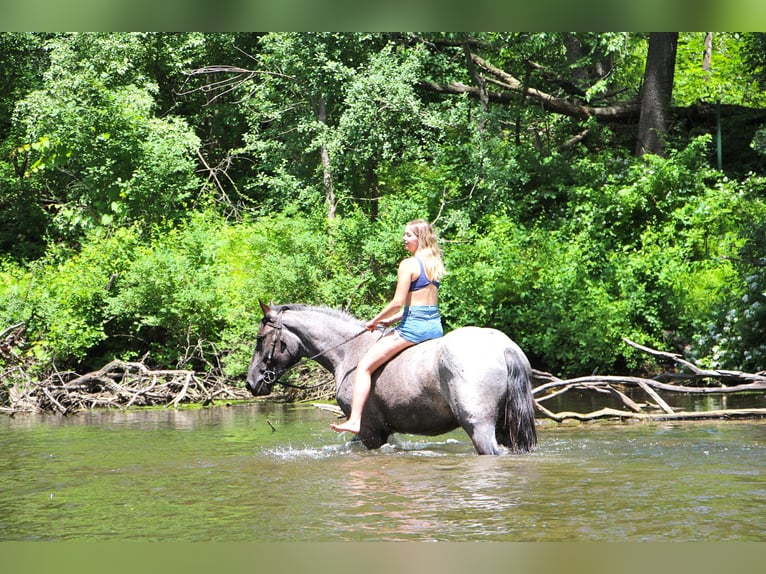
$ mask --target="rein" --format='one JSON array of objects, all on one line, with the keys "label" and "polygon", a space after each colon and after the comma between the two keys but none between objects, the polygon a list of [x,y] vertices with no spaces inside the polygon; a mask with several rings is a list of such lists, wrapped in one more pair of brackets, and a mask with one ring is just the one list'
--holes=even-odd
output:
[{"label": "rein", "polygon": [[[272,345],[268,356],[265,362],[266,368],[263,374],[263,380],[268,384],[280,384],[286,387],[304,390],[310,390],[322,386],[324,383],[308,386],[301,386],[277,380],[285,371],[278,374],[272,367],[272,361],[277,345],[281,341],[283,325],[283,310],[279,310],[277,325],[275,329],[276,335],[273,339]],[[309,357],[306,357],[307,360],[313,360],[350,342],[365,333],[367,330],[366,328],[334,346],[319,352]]]}]

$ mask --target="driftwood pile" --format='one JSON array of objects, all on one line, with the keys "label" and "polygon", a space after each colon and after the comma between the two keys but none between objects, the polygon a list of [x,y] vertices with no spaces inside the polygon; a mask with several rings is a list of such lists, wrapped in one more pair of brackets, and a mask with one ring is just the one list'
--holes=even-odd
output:
[{"label": "driftwood pile", "polygon": [[67,371],[57,371],[42,380],[36,380],[29,375],[27,367],[17,351],[23,342],[23,323],[5,330],[0,336],[0,355],[5,365],[0,372],[0,413],[12,415],[17,413],[52,412],[67,414],[82,410],[98,408],[113,408],[126,409],[136,406],[162,406],[174,408],[182,404],[210,404],[217,400],[240,400],[252,397],[246,390],[229,385],[223,376],[183,369],[171,370],[153,370],[142,362],[111,361],[99,370],[83,374]]},{"label": "driftwood pile", "polygon": [[[766,371],[753,374],[736,371],[701,369],[679,355],[655,350],[624,339],[625,343],[659,359],[672,368],[652,378],[595,375],[563,380],[545,372],[533,371],[533,395],[537,409],[543,416],[559,422],[569,419],[584,421],[608,418],[650,420],[686,420],[720,418],[757,418],[766,416],[766,408],[751,408],[741,409],[725,408],[710,410],[688,411],[670,405],[670,396],[689,395],[724,396],[746,393],[761,396],[766,392]],[[547,407],[545,402],[572,391],[580,393],[596,393],[613,397],[621,408],[606,406],[587,413],[568,411],[555,412]],[[636,398],[637,393],[643,395],[643,401]]]},{"label": "driftwood pile", "polygon": [[40,382],[28,380],[20,384],[18,382],[9,388],[8,406],[0,406],[0,412],[11,414],[19,412],[57,412],[65,414],[87,409],[112,407],[126,410],[133,406],[155,406],[176,407],[183,403],[208,405],[217,400],[239,400],[251,397],[245,390],[227,385],[222,378],[209,376],[189,370],[152,370],[140,362],[126,362],[115,359],[99,370],[82,375],[70,372],[57,372]]}]

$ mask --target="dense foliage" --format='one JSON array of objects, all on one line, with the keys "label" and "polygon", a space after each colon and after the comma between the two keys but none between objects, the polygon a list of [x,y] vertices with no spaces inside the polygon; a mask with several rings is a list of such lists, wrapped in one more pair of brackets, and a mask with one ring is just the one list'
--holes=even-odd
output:
[{"label": "dense foliage", "polygon": [[[645,369],[623,339],[682,353],[704,365],[746,370],[766,369],[766,122],[762,34],[715,34],[709,69],[693,57],[702,50],[705,33],[680,35],[673,94],[680,120],[669,128],[667,154],[633,157],[636,118],[607,121],[555,113],[518,96],[494,97],[468,54],[473,52],[534,88],[577,105],[627,106],[639,96],[648,36],[640,34],[153,34],[4,34],[0,38],[0,262],[0,330],[23,321],[26,325],[24,355],[0,361],[23,361],[41,375],[55,369],[97,368],[112,358],[143,358],[157,365],[223,369],[232,379],[244,375],[259,320],[258,299],[344,307],[361,318],[374,314],[392,293],[405,221],[421,216],[434,221],[443,241],[447,269],[441,300],[446,329],[472,324],[498,327],[516,339],[538,368],[566,374]],[[701,103],[740,108],[736,126],[718,133],[715,120],[690,113]],[[478,86],[475,98],[433,86]],[[725,161],[716,164],[719,140]]]}]

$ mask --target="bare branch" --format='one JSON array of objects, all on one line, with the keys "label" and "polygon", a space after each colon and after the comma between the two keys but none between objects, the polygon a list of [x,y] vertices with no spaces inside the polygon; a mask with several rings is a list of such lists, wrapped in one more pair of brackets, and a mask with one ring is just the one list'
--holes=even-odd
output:
[{"label": "bare branch", "polygon": [[[202,76],[212,76],[225,75],[222,79],[209,82],[200,86],[180,91],[179,95],[183,96],[198,92],[215,94],[205,105],[209,105],[224,96],[235,91],[239,88],[255,78],[261,76],[273,77],[290,80],[295,80],[292,76],[269,70],[253,70],[236,66],[218,65],[213,65],[196,69],[186,73],[187,79],[184,83],[185,86],[190,79]],[[243,101],[248,97],[252,96],[254,90],[250,90],[247,95],[239,101]]]},{"label": "bare branch", "polygon": [[[665,372],[651,379],[627,376],[607,376],[595,375],[563,380],[549,373],[533,370],[532,379],[536,385],[532,391],[536,406],[543,415],[557,421],[568,419],[587,420],[610,417],[655,420],[688,420],[709,418],[758,417],[766,416],[766,409],[723,409],[688,412],[673,407],[661,396],[660,391],[672,394],[724,395],[748,392],[766,391],[766,375],[733,371],[701,369],[677,354],[651,349],[624,338],[625,343],[637,349],[690,370],[692,374],[677,372]],[[572,390],[583,392],[608,392],[617,397],[628,410],[621,410],[607,406],[589,413],[563,412],[557,413],[546,407],[542,403]],[[642,406],[620,389],[639,389],[650,399]],[[672,384],[668,381],[688,381],[692,379],[708,382],[705,386],[696,386]]]}]

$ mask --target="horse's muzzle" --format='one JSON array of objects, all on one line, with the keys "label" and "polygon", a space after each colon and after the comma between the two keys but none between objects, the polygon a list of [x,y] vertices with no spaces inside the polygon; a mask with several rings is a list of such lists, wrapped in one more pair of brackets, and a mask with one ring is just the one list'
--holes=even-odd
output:
[{"label": "horse's muzzle", "polygon": [[261,396],[270,395],[273,385],[276,381],[276,376],[274,372],[269,370],[265,370],[258,373],[248,373],[247,381],[246,384],[249,391],[255,396]]}]

